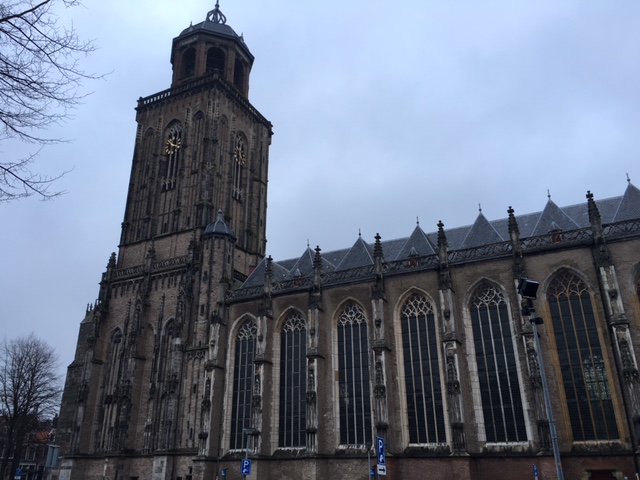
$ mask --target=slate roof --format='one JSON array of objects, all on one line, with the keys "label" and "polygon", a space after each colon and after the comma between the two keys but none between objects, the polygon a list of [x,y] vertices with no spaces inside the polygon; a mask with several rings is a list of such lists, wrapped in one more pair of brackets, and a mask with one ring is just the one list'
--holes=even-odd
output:
[{"label": "slate roof", "polygon": [[236,240],[236,235],[232,228],[226,224],[222,211],[218,210],[217,218],[216,221],[208,225],[204,231],[204,235],[215,234],[217,235],[228,236]]},{"label": "slate roof", "polygon": [[230,38],[236,40],[242,38],[228,25],[206,20],[195,25],[191,25],[180,33],[179,38],[183,37],[196,32],[202,31],[213,34]]},{"label": "slate roof", "polygon": [[215,8],[207,14],[206,20],[195,25],[191,24],[190,26],[181,32],[179,36],[174,39],[174,44],[178,41],[188,36],[201,32],[210,34],[235,40],[244,52],[253,60],[253,56],[246,45],[243,36],[236,33],[230,26],[226,24],[226,18],[220,10],[217,3]]},{"label": "slate roof", "polygon": [[[563,207],[557,206],[550,198],[541,212],[515,215],[521,238],[533,237],[547,234],[553,231],[568,231],[590,227],[587,202]],[[490,221],[480,212],[474,224],[445,230],[449,251],[479,247],[509,240],[508,217]],[[385,241],[381,242],[384,258],[387,262],[406,259],[416,255],[421,257],[435,254],[437,250],[437,232],[425,233],[418,224],[409,237]],[[640,190],[629,182],[623,195],[596,201],[603,225],[607,224],[636,219],[640,219]],[[359,235],[352,247],[328,252],[321,252],[324,272],[341,271],[374,264],[373,245],[366,242]],[[273,282],[307,276],[313,274],[313,260],[315,252],[308,247],[299,258],[273,262],[274,272]],[[265,262],[264,259],[245,282],[243,288],[263,285],[264,279]]]}]

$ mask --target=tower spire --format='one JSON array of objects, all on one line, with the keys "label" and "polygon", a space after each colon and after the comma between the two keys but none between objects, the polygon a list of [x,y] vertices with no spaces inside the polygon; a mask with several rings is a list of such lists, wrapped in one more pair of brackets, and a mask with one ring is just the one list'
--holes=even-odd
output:
[{"label": "tower spire", "polygon": [[221,11],[219,7],[219,0],[216,0],[215,8],[207,13],[206,21],[207,21],[219,24],[226,24],[226,17]]}]

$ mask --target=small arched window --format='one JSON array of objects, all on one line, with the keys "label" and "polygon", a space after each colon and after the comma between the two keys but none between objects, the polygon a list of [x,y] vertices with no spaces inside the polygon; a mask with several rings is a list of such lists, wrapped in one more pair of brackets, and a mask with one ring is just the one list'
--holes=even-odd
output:
[{"label": "small arched window", "polygon": [[184,52],[182,58],[182,64],[183,76],[184,78],[195,75],[196,53],[194,48],[190,48]]},{"label": "small arched window", "polygon": [[215,72],[221,73],[224,71],[226,59],[224,52],[220,49],[215,47],[211,47],[207,52],[206,69],[206,74],[217,73]]}]

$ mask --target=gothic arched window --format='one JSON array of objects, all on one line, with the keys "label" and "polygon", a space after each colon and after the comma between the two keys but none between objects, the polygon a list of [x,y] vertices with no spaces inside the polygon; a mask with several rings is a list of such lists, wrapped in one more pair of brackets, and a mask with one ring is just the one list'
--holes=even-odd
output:
[{"label": "gothic arched window", "polygon": [[475,292],[469,304],[480,392],[486,437],[487,442],[527,442],[527,436],[513,339],[508,308],[502,294],[490,284],[483,284]]},{"label": "gothic arched window", "polygon": [[610,388],[591,298],[587,285],[580,278],[565,270],[555,277],[548,287],[547,293],[559,363],[567,405],[574,441],[607,440],[619,438],[611,396]]},{"label": "gothic arched window", "polygon": [[138,159],[138,170],[136,176],[137,191],[132,191],[133,199],[133,208],[128,212],[128,219],[131,225],[127,231],[128,241],[134,241],[149,237],[150,231],[150,222],[148,216],[148,204],[149,200],[148,183],[149,178],[153,178],[155,156],[154,154],[157,141],[154,129],[148,128],[144,134],[141,142],[142,148],[137,149]]},{"label": "gothic arched window", "polygon": [[306,322],[299,312],[290,312],[287,317],[281,332],[280,375],[279,439],[279,447],[305,447],[306,441]]},{"label": "gothic arched window", "polygon": [[414,294],[402,305],[401,316],[402,343],[404,363],[404,378],[406,389],[407,415],[409,434],[409,442],[413,444],[446,443],[444,420],[444,413],[440,373],[438,358],[438,343],[436,335],[436,325],[434,311],[431,305],[423,295]]},{"label": "gothic arched window", "polygon": [[237,200],[242,200],[242,179],[244,167],[246,163],[246,146],[242,137],[238,136],[236,139],[233,151],[233,163],[232,196]]},{"label": "gothic arched window", "polygon": [[250,319],[241,326],[236,337],[235,347],[233,387],[231,422],[231,428],[230,449],[244,449],[244,441],[243,430],[250,427],[251,418],[252,389],[254,381],[254,359],[256,346],[257,326],[254,320]]},{"label": "gothic arched window", "polygon": [[176,185],[179,171],[182,148],[182,129],[180,123],[175,123],[168,130],[164,149],[164,153],[166,156],[166,161],[161,169],[162,185],[162,190],[165,191],[174,189]]},{"label": "gothic arched window", "polygon": [[161,449],[171,448],[176,433],[177,419],[177,399],[179,395],[179,384],[180,368],[182,355],[176,322],[172,319],[165,324],[160,343],[160,350],[158,354],[158,376],[159,398],[157,404],[159,418],[158,425],[159,430],[156,439],[156,448]]},{"label": "gothic arched window", "polygon": [[339,316],[337,330],[338,335],[339,409],[340,445],[351,445],[370,446],[372,437],[371,404],[369,372],[369,355],[367,322],[363,309],[356,303],[349,301],[344,308]]},{"label": "gothic arched window", "polygon": [[118,328],[112,332],[108,349],[107,357],[106,370],[105,395],[103,400],[104,406],[104,410],[102,430],[96,446],[96,451],[112,451],[115,447],[115,440],[117,420],[117,395],[120,378],[123,352],[123,335],[121,330]]}]

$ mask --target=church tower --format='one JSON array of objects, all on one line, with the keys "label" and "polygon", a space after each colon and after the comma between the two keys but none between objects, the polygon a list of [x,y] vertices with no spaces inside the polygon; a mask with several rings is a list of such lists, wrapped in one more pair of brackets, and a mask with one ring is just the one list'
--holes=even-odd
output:
[{"label": "church tower", "polygon": [[226,220],[238,234],[236,266],[240,275],[246,275],[262,258],[265,248],[267,172],[271,125],[248,101],[249,77],[254,58],[241,36],[235,33],[216,4],[215,9],[208,13],[205,21],[189,27],[173,40],[171,56],[173,75],[171,88],[139,100],[137,110],[138,128],[129,190],[121,241],[118,268],[140,263],[146,249],[139,248],[155,238],[157,244],[167,237],[172,245],[182,244],[196,231],[215,219],[217,210],[222,209]]},{"label": "church tower", "polygon": [[224,331],[225,292],[244,280],[263,258],[266,244],[266,207],[269,149],[273,127],[248,101],[250,74],[254,59],[243,38],[229,26],[217,3],[202,22],[188,27],[173,40],[171,55],[173,70],[171,88],[138,100],[136,136],[128,194],[118,253],[112,255],[102,276],[97,303],[88,307],[81,325],[75,358],[68,370],[57,434],[64,455],[60,479],[130,479],[153,471],[153,480],[211,478],[219,445],[219,418],[222,413],[224,351],[219,348]]}]

